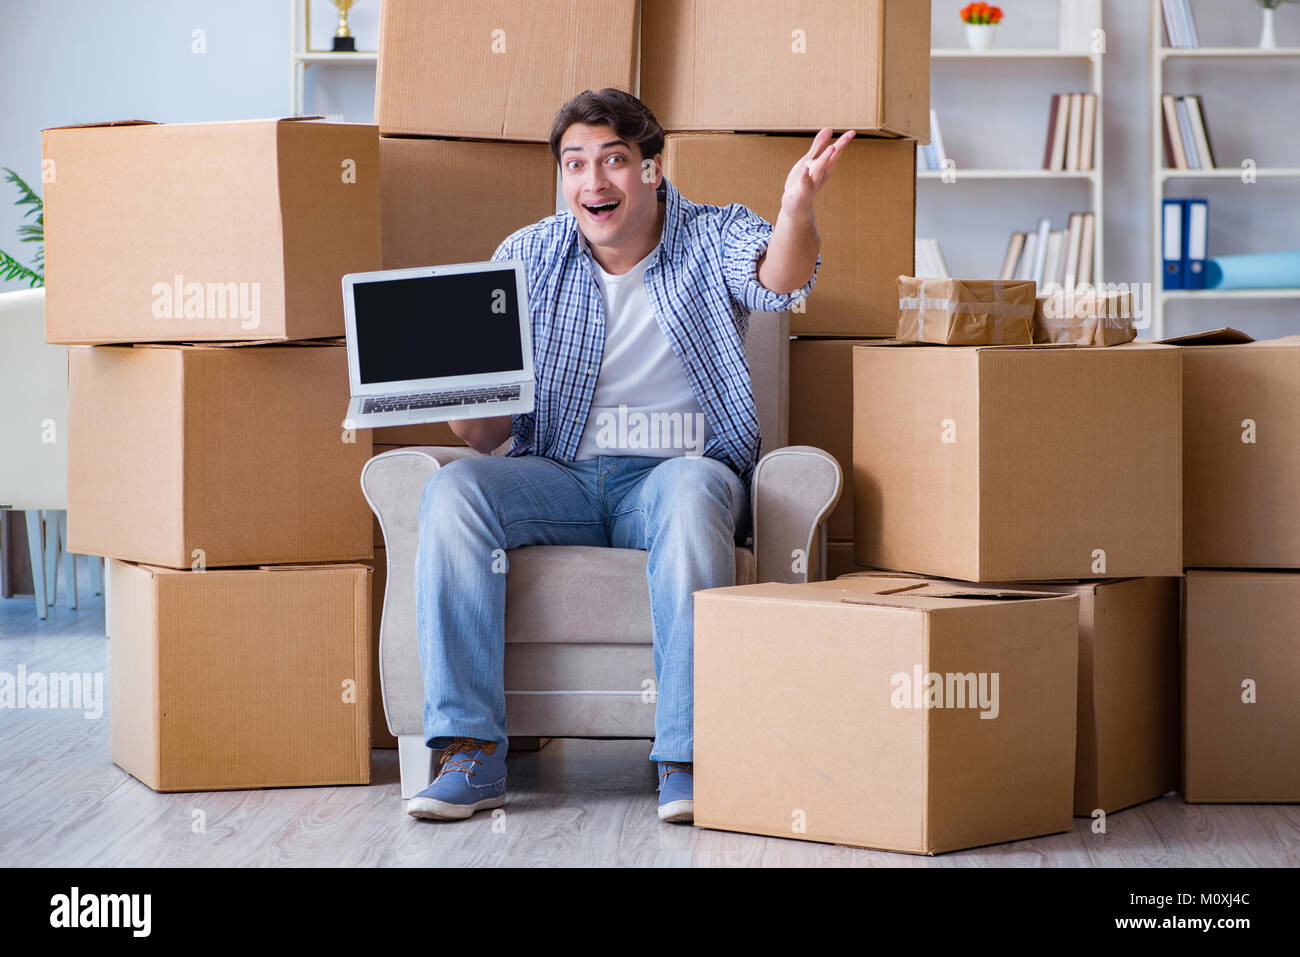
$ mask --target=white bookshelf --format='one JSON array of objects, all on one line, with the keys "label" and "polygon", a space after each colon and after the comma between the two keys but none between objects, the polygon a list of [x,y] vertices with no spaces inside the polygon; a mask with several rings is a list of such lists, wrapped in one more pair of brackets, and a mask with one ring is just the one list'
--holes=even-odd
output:
[{"label": "white bookshelf", "polygon": [[1300,47],[1291,47],[1271,49],[1262,49],[1250,47],[1216,47],[1174,48],[1162,46],[1160,35],[1153,39],[1157,47],[1157,55],[1160,59],[1181,58],[1253,58],[1257,57],[1272,58],[1300,57]]},{"label": "white bookshelf", "polygon": [[[1063,88],[1070,85],[1070,78],[1082,63],[1088,67],[1089,83],[1085,91],[1096,94],[1093,168],[1085,171],[1051,171],[1038,168],[963,168],[959,166],[947,171],[917,171],[918,182],[937,182],[947,189],[963,182],[1006,182],[1006,187],[1033,182],[1076,183],[1087,187],[1089,210],[1094,213],[1093,282],[1104,280],[1104,181],[1103,168],[1104,140],[1103,53],[1051,48],[994,48],[986,50],[975,50],[960,48],[932,48],[931,63],[954,61],[993,61],[1014,69],[1017,62],[1047,61],[1061,63]],[[1036,120],[1046,129],[1048,100],[1036,92],[1031,94]],[[1010,235],[990,239],[1000,255]],[[1023,194],[1015,200],[1029,212],[1033,206],[1031,197]],[[942,80],[936,80],[932,69],[931,87],[937,86]],[[939,122],[942,131],[944,117],[940,113]],[[1030,228],[1034,223],[1027,222],[1025,228]]]},{"label": "white bookshelf", "polygon": [[930,55],[934,59],[1049,59],[1092,60],[1096,55],[1085,52],[1052,48],[993,48],[986,50],[976,50],[965,48],[933,48]]},{"label": "white bookshelf", "polygon": [[[1233,166],[1194,170],[1172,169],[1165,167],[1163,132],[1164,117],[1161,97],[1166,92],[1164,84],[1164,65],[1170,61],[1201,59],[1277,60],[1300,57],[1300,47],[1261,49],[1253,47],[1212,47],[1177,48],[1164,46],[1164,25],[1160,0],[1150,0],[1151,24],[1151,168],[1152,178],[1151,239],[1153,290],[1151,338],[1158,339],[1165,337],[1165,307],[1171,302],[1214,301],[1260,301],[1300,299],[1300,288],[1228,290],[1164,290],[1163,285],[1163,204],[1166,184],[1171,181],[1188,180],[1218,180],[1243,182],[1243,166]],[[1300,178],[1300,167],[1252,167],[1249,173],[1254,180]]]},{"label": "white bookshelf", "polygon": [[1097,178],[1096,170],[1080,171],[1053,171],[1033,169],[965,169],[957,167],[948,172],[931,170],[917,171],[918,179],[934,179],[941,180],[947,175],[950,179],[959,180],[965,179],[980,180],[1017,180],[1040,179],[1072,180],[1076,179],[1093,180]]},{"label": "white bookshelf", "polygon": [[316,51],[310,50],[310,7],[302,0],[288,0],[291,10],[291,47],[290,51],[291,87],[290,115],[299,116],[305,114],[306,84],[307,71],[309,67],[366,67],[373,71],[377,66],[377,52],[371,51],[344,52]]}]

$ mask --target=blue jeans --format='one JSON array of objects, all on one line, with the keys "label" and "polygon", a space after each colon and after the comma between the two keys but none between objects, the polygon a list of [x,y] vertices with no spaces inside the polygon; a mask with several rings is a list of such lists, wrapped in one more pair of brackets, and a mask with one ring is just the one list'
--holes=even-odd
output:
[{"label": "blue jeans", "polygon": [[503,669],[505,592],[504,551],[528,545],[579,545],[640,549],[648,552],[647,576],[652,613],[657,729],[650,760],[692,761],[693,748],[693,591],[735,584],[735,549],[749,534],[749,489],[725,463],[706,457],[602,456],[577,462],[527,456],[470,456],[441,467],[426,483],[421,502],[416,577],[417,624],[425,692],[423,723],[427,745],[439,749],[458,736],[507,741]]}]

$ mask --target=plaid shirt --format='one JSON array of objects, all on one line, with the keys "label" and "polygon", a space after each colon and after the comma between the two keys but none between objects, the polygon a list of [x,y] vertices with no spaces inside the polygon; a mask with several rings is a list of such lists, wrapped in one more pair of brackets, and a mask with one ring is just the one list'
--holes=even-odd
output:
[{"label": "plaid shirt", "polygon": [[[757,279],[757,261],[765,252],[774,227],[742,204],[721,207],[697,204],[686,199],[664,178],[657,194],[666,205],[662,238],[644,277],[658,324],[671,343],[713,432],[702,454],[725,462],[747,483],[751,479],[760,447],[760,432],[744,346],[751,311],[784,312],[812,291],[821,259],[805,287],[785,295],[764,288]],[[571,461],[577,454],[600,372],[605,340],[604,305],[575,217],[566,210],[516,231],[501,244],[492,259],[517,259],[526,263],[536,386],[535,412],[513,415],[511,456],[534,454]]]}]

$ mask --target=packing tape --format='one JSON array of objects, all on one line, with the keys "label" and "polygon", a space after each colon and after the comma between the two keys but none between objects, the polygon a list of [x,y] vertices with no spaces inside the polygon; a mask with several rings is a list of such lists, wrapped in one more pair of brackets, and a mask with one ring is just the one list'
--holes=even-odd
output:
[{"label": "packing tape", "polygon": [[990,303],[968,302],[952,299],[945,299],[925,297],[900,299],[900,307],[904,309],[917,309],[922,310],[935,309],[945,311],[951,314],[961,314],[982,313],[1013,318],[1027,318],[1033,315],[1033,306],[1028,304],[1012,303],[1004,301],[997,301]]}]

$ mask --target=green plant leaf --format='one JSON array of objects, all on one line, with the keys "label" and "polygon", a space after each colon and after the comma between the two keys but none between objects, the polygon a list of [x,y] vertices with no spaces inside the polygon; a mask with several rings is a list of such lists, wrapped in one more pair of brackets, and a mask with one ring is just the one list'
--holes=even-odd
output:
[{"label": "green plant leaf", "polygon": [[34,221],[20,224],[17,230],[21,242],[34,242],[40,244],[32,260],[37,269],[29,268],[0,250],[0,279],[7,281],[26,281],[33,287],[44,286],[43,266],[44,262],[44,233],[43,200],[13,169],[4,168],[6,180],[18,188],[19,196],[14,205],[31,207],[23,215],[24,220],[35,215]]},{"label": "green plant leaf", "polygon": [[4,252],[0,250],[0,280],[27,282],[33,288],[44,286],[44,278],[42,274],[24,265]]}]

